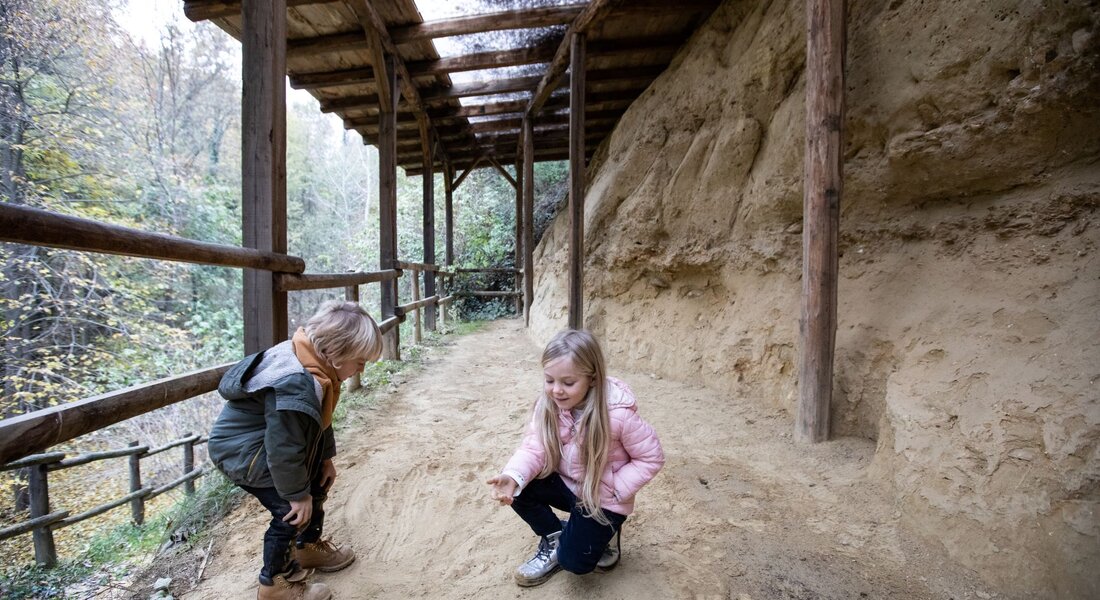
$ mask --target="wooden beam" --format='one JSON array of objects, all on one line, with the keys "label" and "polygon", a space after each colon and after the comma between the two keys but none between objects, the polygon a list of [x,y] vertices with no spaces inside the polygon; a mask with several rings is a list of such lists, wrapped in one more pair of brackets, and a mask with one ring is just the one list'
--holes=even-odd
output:
[{"label": "wooden beam", "polygon": [[44,451],[53,446],[159,408],[215,390],[222,376],[233,364],[229,363],[220,366],[162,379],[148,383],[5,419],[0,422],[0,465],[17,459]]},{"label": "wooden beam", "polygon": [[[520,148],[516,147],[517,152],[513,164],[515,171],[515,177],[512,181],[515,192],[515,235],[513,263],[517,269],[514,281],[514,287],[518,290],[522,289],[524,273],[519,272],[523,256],[523,232],[524,228],[523,195],[523,186],[522,181],[523,177],[521,157],[518,152]],[[516,296],[516,316],[523,315],[524,304],[522,296]],[[499,165],[494,158],[495,166],[501,171],[506,173]]]},{"label": "wooden beam", "polygon": [[608,16],[617,0],[592,0],[571,24],[549,67],[537,86],[527,107],[526,114],[532,117],[538,113],[556,87],[557,82],[564,75],[566,66],[570,63],[572,36],[576,34],[582,34]]},{"label": "wooden beam", "polygon": [[[190,21],[197,22],[213,19],[238,16],[242,15],[242,2],[238,0],[185,0],[184,5],[184,14]],[[317,4],[327,4],[343,0],[285,0],[285,6],[293,7]]]},{"label": "wooden beam", "polygon": [[486,156],[485,154],[481,154],[462,174],[452,185],[452,190],[456,190],[470,173],[477,168],[477,166],[485,160]]},{"label": "wooden beam", "polygon": [[523,147],[522,153],[523,169],[522,185],[523,191],[524,218],[523,247],[524,293],[524,313],[526,326],[530,327],[530,318],[533,301],[533,286],[534,274],[533,257],[534,183],[534,135],[530,120],[525,120],[522,139]]},{"label": "wooden beam", "polygon": [[571,22],[584,10],[584,3],[569,5],[505,11],[442,20],[430,21],[392,29],[391,36],[395,43],[399,44],[435,38],[456,36],[510,29],[524,29],[553,26]]},{"label": "wooden beam", "polygon": [[0,241],[118,255],[213,265],[299,273],[305,270],[305,263],[301,258],[246,248],[196,241],[119,226],[9,203],[0,203]]},{"label": "wooden beam", "polygon": [[837,318],[838,248],[839,219],[843,182],[844,63],[846,17],[844,0],[807,0],[806,113],[806,141],[804,167],[803,259],[800,340],[799,402],[794,435],[798,441],[814,443],[828,440]]},{"label": "wooden beam", "polygon": [[[423,263],[437,265],[435,254],[435,215],[434,192],[434,173],[429,170],[422,175],[423,205],[422,218]],[[427,117],[421,122],[420,135],[421,133],[423,155],[422,160],[423,164],[431,164],[433,159],[431,133],[428,127]],[[430,331],[436,330],[436,308],[434,304],[425,308],[424,317],[424,326]],[[430,273],[425,273],[424,282],[424,297],[435,297],[435,277]]]},{"label": "wooden beam", "polygon": [[[379,115],[379,266],[380,270],[388,270],[394,268],[394,262],[397,258],[397,205],[396,154],[396,102],[397,98],[396,94],[390,98],[391,104],[384,106]],[[383,320],[395,316],[394,310],[397,305],[397,280],[381,284],[380,311]],[[383,335],[383,358],[391,360],[400,360],[400,347],[399,328],[395,328]],[[391,54],[383,60],[385,74],[390,83],[392,89],[397,90],[395,60]]]},{"label": "wooden beam", "polygon": [[[242,237],[244,246],[263,252],[286,253],[287,245],[286,216],[286,148],[285,83],[286,0],[244,0],[242,9],[243,103],[242,132]],[[276,291],[272,272],[246,268],[243,279],[244,351],[248,354],[264,350],[288,338],[287,293]]]},{"label": "wooden beam", "polygon": [[453,232],[454,228],[453,196],[454,184],[454,169],[447,160],[444,160],[445,209],[445,264],[448,269],[452,267],[454,260]]},{"label": "wooden beam", "polygon": [[[387,25],[375,9],[372,3],[365,0],[346,0],[347,4],[353,9],[369,37],[376,38],[386,52],[392,57],[395,74],[400,77],[403,95],[413,111],[427,119],[429,129],[435,128],[426,112],[426,108],[420,93],[401,56],[388,30]],[[397,101],[396,97],[391,104],[386,102],[396,113]],[[397,96],[396,86],[393,86],[393,96]],[[380,100],[386,100],[380,89]]]},{"label": "wooden beam", "polygon": [[585,118],[584,105],[585,83],[585,52],[586,34],[573,32],[570,41],[570,132],[569,155],[570,171],[569,182],[570,232],[569,261],[569,312],[568,323],[570,328],[580,329],[584,328],[583,314],[584,216],[585,166]]},{"label": "wooden beam", "polygon": [[[512,175],[506,171],[496,158],[491,155],[488,155],[488,159],[494,168],[500,172],[515,190],[519,191],[518,183]],[[519,201],[517,199],[517,207]]]}]

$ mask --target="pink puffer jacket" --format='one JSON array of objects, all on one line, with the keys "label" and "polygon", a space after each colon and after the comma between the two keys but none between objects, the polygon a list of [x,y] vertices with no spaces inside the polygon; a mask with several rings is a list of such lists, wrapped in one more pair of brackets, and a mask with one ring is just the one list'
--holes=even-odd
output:
[{"label": "pink puffer jacket", "polygon": [[[664,464],[664,454],[658,437],[651,426],[637,414],[635,398],[628,386],[619,379],[607,377],[607,397],[611,427],[611,443],[609,449],[608,464],[601,478],[600,507],[626,516],[633,512],[635,494],[657,474]],[[558,413],[560,438],[562,442],[562,457],[556,470],[570,490],[579,497],[585,473],[585,465],[579,445],[582,441],[581,436],[575,435],[574,420],[570,411],[564,410]],[[545,454],[536,433],[536,421],[533,416],[520,445],[501,473],[519,482],[520,489],[536,477],[545,464]],[[536,407],[535,416],[542,407]]]}]

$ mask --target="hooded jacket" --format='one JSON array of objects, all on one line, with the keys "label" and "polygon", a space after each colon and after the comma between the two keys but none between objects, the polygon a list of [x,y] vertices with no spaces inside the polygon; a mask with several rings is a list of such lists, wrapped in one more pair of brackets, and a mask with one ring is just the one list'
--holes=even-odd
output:
[{"label": "hooded jacket", "polygon": [[[601,477],[600,504],[602,508],[625,516],[634,512],[634,495],[660,471],[665,460],[659,439],[652,427],[638,415],[634,395],[625,382],[609,376],[606,380],[606,393],[610,422],[610,440],[607,464]],[[546,458],[537,433],[538,417],[546,398],[539,397],[522,442],[501,473],[517,481],[521,490],[543,470]],[[559,435],[562,446],[562,456],[556,471],[570,490],[579,497],[586,470],[581,444],[584,440],[577,432],[571,410],[558,410]]]},{"label": "hooded jacket", "polygon": [[336,455],[332,426],[322,429],[322,388],[316,378],[307,372],[295,355],[292,342],[288,340],[262,352],[247,357],[232,367],[222,378],[218,391],[227,401],[209,436],[208,449],[211,461],[235,484],[258,488],[274,487],[285,500],[298,500],[309,494],[311,481],[320,474],[321,461]]}]

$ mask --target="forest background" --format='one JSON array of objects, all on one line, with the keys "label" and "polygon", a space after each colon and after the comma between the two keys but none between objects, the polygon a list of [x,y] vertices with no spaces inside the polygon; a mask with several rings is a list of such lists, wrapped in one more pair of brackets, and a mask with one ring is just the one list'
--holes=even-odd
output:
[{"label": "forest background", "polygon": [[[182,238],[232,245],[241,244],[240,103],[240,44],[212,25],[176,21],[164,25],[154,41],[136,38],[120,24],[122,0],[0,0],[0,200]],[[102,255],[0,243],[1,419],[172,375],[236,360],[242,355],[241,270]],[[303,92],[288,93],[287,124],[288,253],[305,259],[309,273],[378,269],[378,153],[334,116],[321,114],[315,101]],[[456,265],[467,267],[513,267],[515,190],[492,169],[473,172],[454,195]],[[210,395],[126,422],[57,449],[71,451],[114,449],[135,441],[155,447],[188,432],[206,432],[221,403]],[[50,479],[51,500],[74,512],[127,493],[125,459],[93,463],[106,471],[90,474],[91,466],[56,472]],[[423,263],[421,178],[407,178],[398,170],[398,257]],[[567,174],[564,163],[536,164],[536,235],[540,235],[562,202]],[[60,555],[79,555],[89,544],[89,533],[130,517],[124,508],[56,532]],[[26,519],[25,484],[18,472],[2,472],[0,482],[0,525]],[[291,329],[309,315],[321,300],[339,291],[291,293]],[[28,535],[0,543],[8,572],[32,561]],[[175,455],[143,466],[151,483],[176,477],[180,468]],[[436,176],[436,263],[443,263],[444,208],[442,176]],[[512,311],[509,302],[458,305],[468,318],[494,317]],[[363,286],[363,305],[377,313],[377,286]],[[512,284],[505,281],[476,281],[477,287]],[[410,298],[407,277],[400,298]]]}]

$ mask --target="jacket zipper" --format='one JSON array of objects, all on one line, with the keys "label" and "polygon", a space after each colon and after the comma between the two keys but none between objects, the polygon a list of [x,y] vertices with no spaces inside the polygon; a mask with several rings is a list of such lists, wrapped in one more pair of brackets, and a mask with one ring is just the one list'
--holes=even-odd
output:
[{"label": "jacket zipper", "polygon": [[250,481],[252,471],[258,458],[263,448],[262,444],[250,462],[249,467],[246,473],[246,481]]}]

